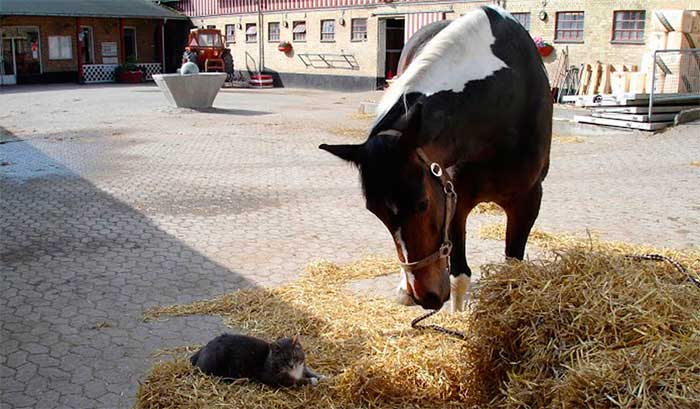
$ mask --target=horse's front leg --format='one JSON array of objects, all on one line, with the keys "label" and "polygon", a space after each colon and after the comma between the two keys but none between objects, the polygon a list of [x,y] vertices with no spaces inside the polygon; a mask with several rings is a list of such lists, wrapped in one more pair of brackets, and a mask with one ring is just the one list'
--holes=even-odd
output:
[{"label": "horse's front leg", "polygon": [[469,213],[475,205],[472,203],[468,203],[460,202],[452,223],[450,235],[453,247],[450,259],[451,265],[450,280],[451,292],[450,290],[451,312],[455,313],[463,311],[465,304],[468,299],[471,279],[471,271],[467,263],[466,254],[466,220]]}]

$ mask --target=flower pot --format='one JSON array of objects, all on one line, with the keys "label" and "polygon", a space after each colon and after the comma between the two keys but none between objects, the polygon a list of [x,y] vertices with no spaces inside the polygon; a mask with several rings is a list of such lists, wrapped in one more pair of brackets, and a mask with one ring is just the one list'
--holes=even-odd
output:
[{"label": "flower pot", "polygon": [[124,71],[119,73],[117,80],[122,83],[130,83],[132,84],[137,83],[141,83],[143,74],[142,71]]},{"label": "flower pot", "polygon": [[285,43],[280,43],[278,46],[278,50],[281,52],[287,53],[287,52],[291,51],[292,47],[293,46],[289,43]]},{"label": "flower pot", "polygon": [[549,45],[545,45],[545,46],[538,48],[539,54],[543,57],[545,57],[550,56],[554,49],[553,46]]}]

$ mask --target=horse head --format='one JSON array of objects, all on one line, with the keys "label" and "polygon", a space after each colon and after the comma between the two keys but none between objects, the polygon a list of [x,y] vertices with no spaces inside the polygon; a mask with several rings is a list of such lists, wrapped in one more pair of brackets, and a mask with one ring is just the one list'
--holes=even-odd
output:
[{"label": "horse head", "polygon": [[367,209],[379,218],[391,233],[405,278],[406,291],[416,303],[428,309],[438,309],[450,298],[449,259],[451,244],[448,238],[449,226],[456,203],[456,195],[446,171],[439,163],[429,161],[428,157],[440,158],[438,152],[424,144],[431,139],[426,133],[426,127],[421,127],[422,117],[422,105],[419,100],[404,113],[387,115],[375,124],[366,142],[355,145],[321,145],[320,148],[357,166],[360,173]]}]

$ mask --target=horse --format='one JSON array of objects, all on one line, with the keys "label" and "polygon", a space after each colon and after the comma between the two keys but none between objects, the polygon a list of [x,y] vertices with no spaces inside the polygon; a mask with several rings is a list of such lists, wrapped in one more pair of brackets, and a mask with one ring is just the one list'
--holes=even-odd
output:
[{"label": "horse", "polygon": [[399,300],[405,304],[416,303],[426,309],[440,309],[450,298],[452,312],[462,311],[469,292],[471,273],[466,257],[466,220],[471,210],[480,202],[494,202],[504,209],[507,219],[505,246],[505,257],[522,260],[530,231],[538,215],[542,198],[542,183],[548,173],[551,138],[553,105],[546,71],[530,35],[508,12],[495,6],[478,7],[448,24],[435,25],[422,41],[410,42],[404,52],[413,56],[397,80],[389,87],[378,105],[377,115],[363,144],[320,145],[319,148],[355,165],[359,170],[366,208],[380,219],[392,235],[400,266]]}]

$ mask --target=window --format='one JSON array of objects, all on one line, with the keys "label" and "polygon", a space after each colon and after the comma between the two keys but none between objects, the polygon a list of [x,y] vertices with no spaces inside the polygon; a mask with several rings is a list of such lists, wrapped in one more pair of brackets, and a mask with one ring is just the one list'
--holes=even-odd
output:
[{"label": "window", "polygon": [[138,57],[137,53],[136,30],[132,27],[124,27],[124,52],[125,58],[127,62],[136,62]]},{"label": "window", "polygon": [[614,11],[614,21],[612,41],[622,43],[643,43],[644,39],[645,23],[646,14],[645,11]]},{"label": "window", "polygon": [[233,24],[229,24],[225,25],[225,41],[228,43],[234,43],[235,41],[235,25]]},{"label": "window", "polygon": [[95,64],[94,55],[94,47],[93,32],[92,27],[88,26],[82,26],[80,30],[79,37],[81,41],[82,45],[79,53],[81,56],[81,62],[85,64]]},{"label": "window", "polygon": [[306,26],[305,21],[297,21],[293,22],[293,41],[297,41],[302,42],[306,41]]},{"label": "window", "polygon": [[204,47],[222,47],[221,39],[219,33],[200,33],[198,37],[198,42],[199,46]]},{"label": "window", "polygon": [[257,40],[257,28],[255,23],[250,23],[246,24],[246,42],[249,43],[255,43]]},{"label": "window", "polygon": [[49,60],[72,60],[72,36],[49,36]]},{"label": "window", "polygon": [[556,24],[555,41],[562,42],[583,42],[584,12],[556,12]]},{"label": "window", "polygon": [[278,22],[272,22],[268,23],[268,41],[271,42],[276,42],[280,41],[280,23]]},{"label": "window", "polygon": [[335,21],[333,20],[321,20],[321,42],[330,42],[334,41]]},{"label": "window", "polygon": [[512,16],[528,31],[530,31],[531,18],[531,14],[529,12],[527,13],[512,13]]},{"label": "window", "polygon": [[357,19],[351,19],[351,41],[367,41],[367,18],[359,18]]}]

